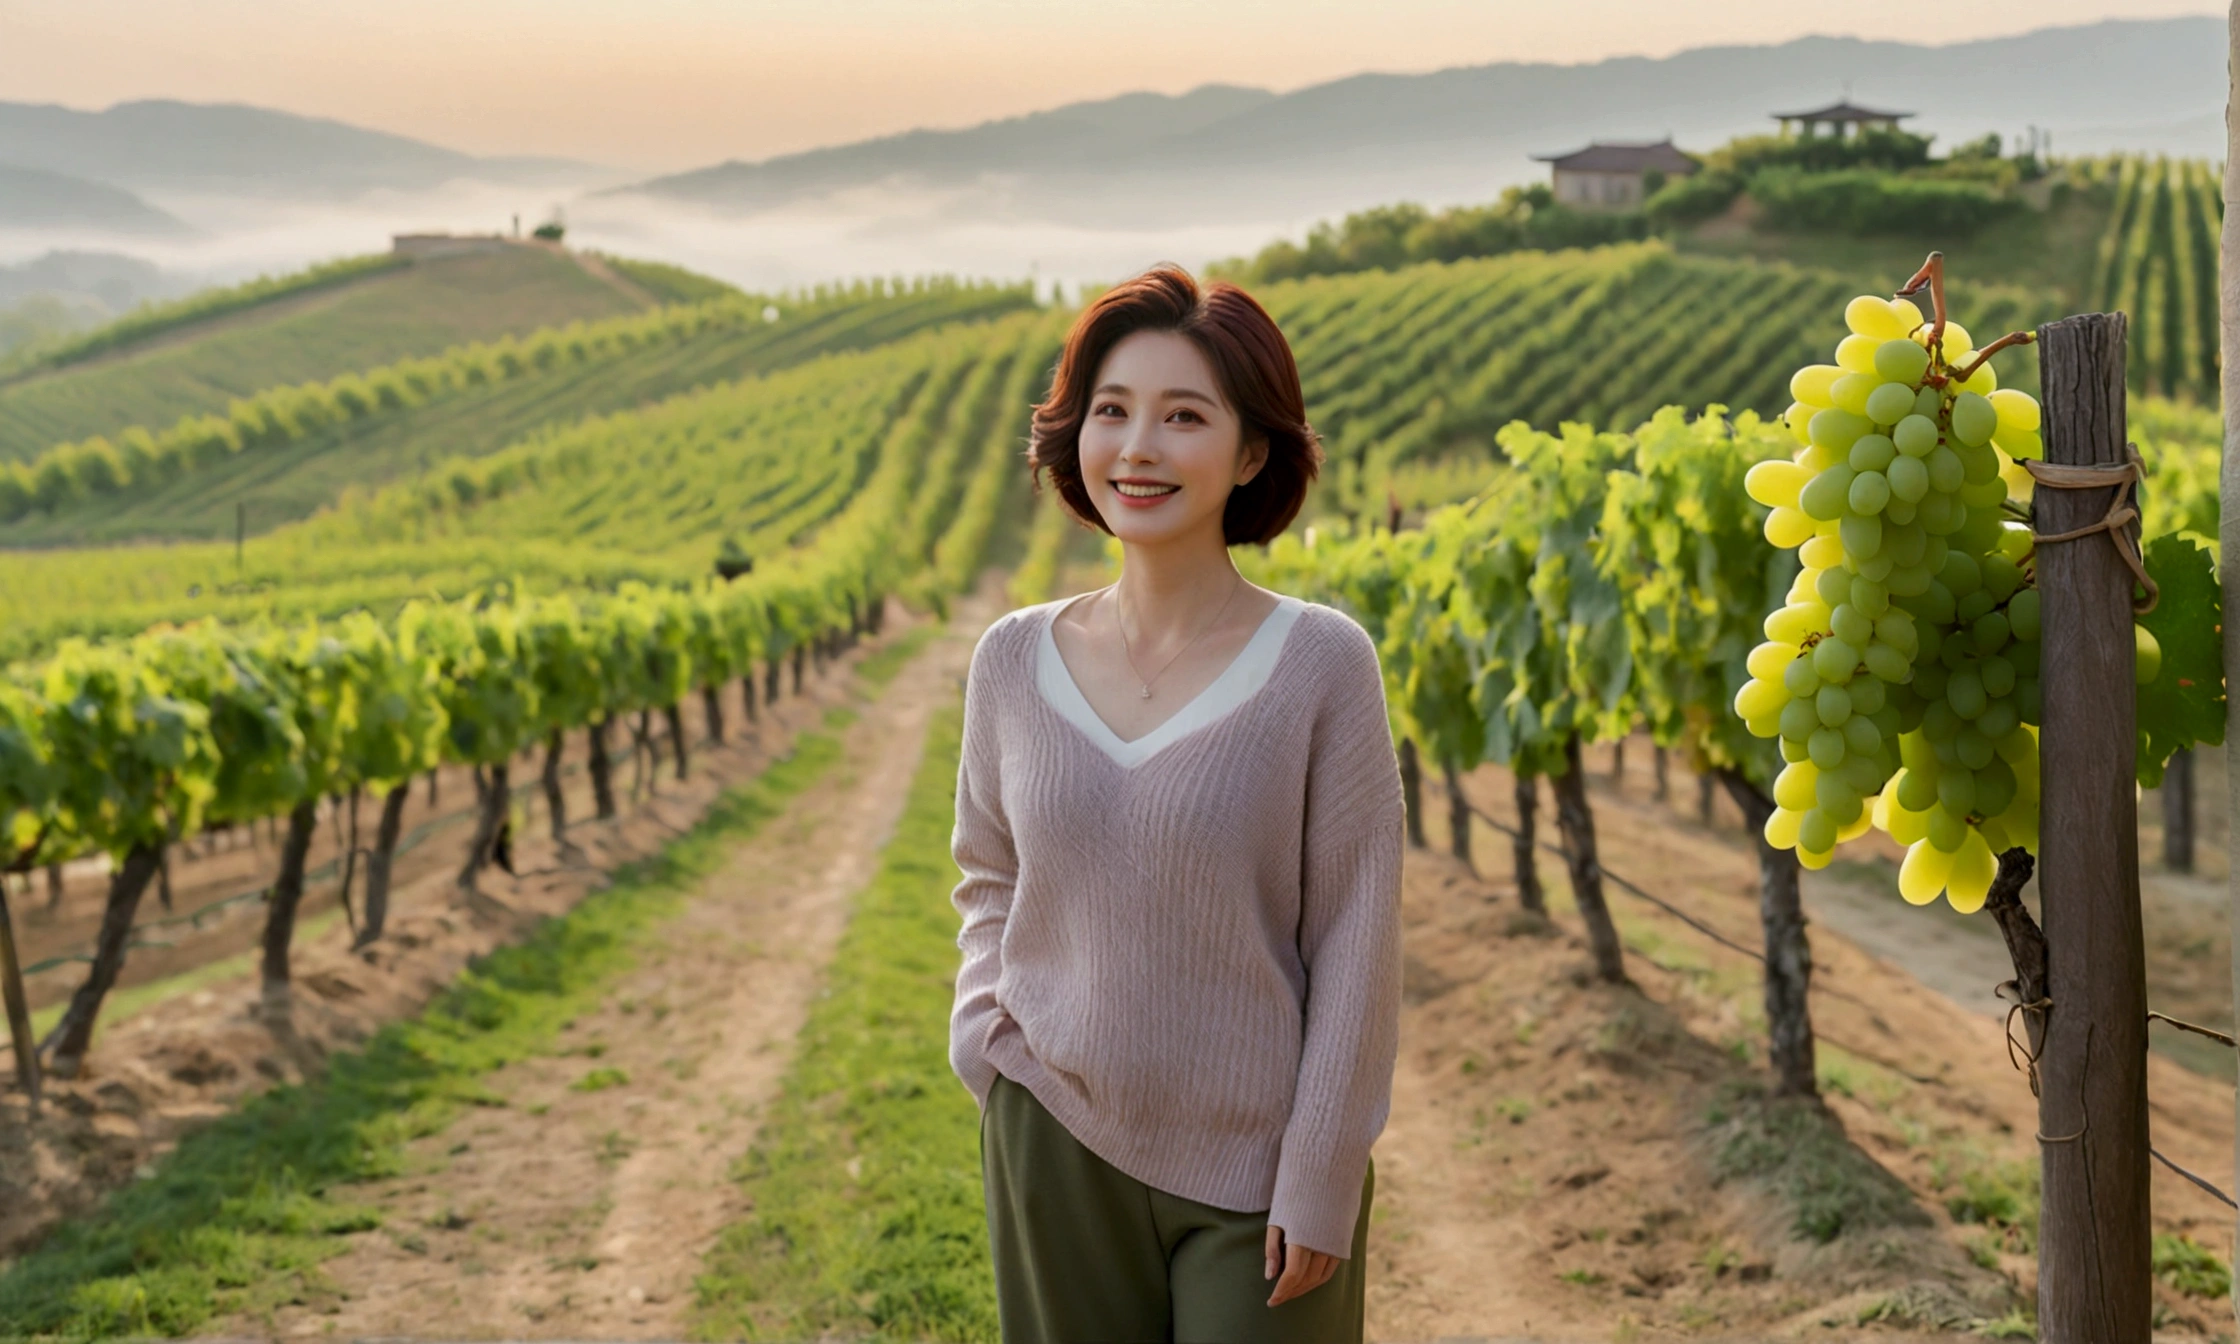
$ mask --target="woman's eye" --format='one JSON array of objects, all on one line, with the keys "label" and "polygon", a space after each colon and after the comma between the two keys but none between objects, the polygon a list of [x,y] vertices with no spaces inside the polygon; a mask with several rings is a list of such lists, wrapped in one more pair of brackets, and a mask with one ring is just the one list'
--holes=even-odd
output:
[{"label": "woman's eye", "polygon": [[1091,413],[1096,416],[1125,416],[1125,410],[1115,403],[1106,402],[1097,405]]},{"label": "woman's eye", "polygon": [[1187,422],[1202,422],[1202,418],[1195,411],[1186,408],[1176,410],[1169,419],[1181,419]]}]

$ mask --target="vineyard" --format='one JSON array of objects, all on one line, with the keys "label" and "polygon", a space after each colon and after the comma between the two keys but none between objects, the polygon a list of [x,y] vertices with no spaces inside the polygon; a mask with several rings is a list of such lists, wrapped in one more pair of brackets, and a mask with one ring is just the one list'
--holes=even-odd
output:
[{"label": "vineyard", "polygon": [[[378,936],[386,873],[408,781],[445,763],[472,766],[486,807],[460,884],[470,890],[511,806],[506,764],[530,745],[544,744],[547,780],[556,778],[565,736],[583,728],[594,780],[605,780],[610,724],[661,712],[674,719],[687,692],[706,698],[713,723],[723,688],[738,681],[751,711],[757,670],[773,693],[781,666],[870,628],[889,591],[935,601],[969,581],[1018,486],[1005,408],[1023,404],[1057,337],[1038,314],[978,329],[973,339],[910,343],[687,397],[652,412],[589,423],[282,533],[274,543],[296,613],[329,608],[350,614],[275,628],[161,627],[115,644],[67,643],[46,661],[18,666],[4,705],[6,843],[24,865],[104,852],[116,860],[107,936],[85,986],[47,1043],[65,1073],[83,1055],[140,897],[164,865],[164,851],[203,832],[286,815],[290,832],[271,907],[265,979],[271,993],[285,993],[289,931],[322,798],[369,793],[385,798],[381,840],[369,852],[366,928]],[[415,598],[445,577],[480,593],[449,603]],[[662,586],[613,581],[633,565]],[[551,596],[532,596],[520,573],[535,573]],[[601,782],[601,816],[615,806]]]},{"label": "vineyard", "polygon": [[[231,533],[236,499],[248,493],[261,518],[299,516],[340,497],[349,485],[424,468],[423,485],[376,504],[355,498],[330,517],[252,541],[239,555],[227,544],[21,558],[18,584],[0,599],[1,650],[19,656],[65,635],[217,613],[336,611],[399,591],[459,592],[504,570],[542,584],[567,578],[548,564],[579,565],[594,584],[672,574],[632,547],[625,556],[570,547],[563,563],[522,545],[480,561],[457,525],[428,527],[421,510],[473,507],[497,472],[531,471],[592,441],[540,428],[628,406],[717,377],[902,337],[920,327],[1014,310],[1026,301],[1018,291],[937,288],[921,295],[842,297],[771,324],[752,300],[725,300],[448,354],[317,385],[275,389],[235,405],[231,414],[55,447],[0,486],[0,517],[19,540]],[[1509,421],[1633,423],[1663,405],[1719,388],[1710,401],[1772,411],[1787,403],[1784,380],[1771,371],[1809,347],[1812,306],[1841,301],[1840,280],[1778,269],[1762,287],[1750,265],[1685,259],[1649,244],[1590,253],[1535,254],[1275,286],[1264,297],[1291,333],[1332,459],[1325,511],[1380,511],[1396,477],[1421,464],[1489,460],[1497,431]],[[2034,320],[2025,295],[1996,293],[1981,301],[1983,323]],[[1746,293],[1709,343],[1689,336],[1693,312]],[[706,573],[720,537],[678,556],[685,572]],[[537,440],[485,465],[465,461],[527,436]],[[433,441],[449,450],[441,465],[417,456]],[[381,550],[391,527],[404,528],[410,544]],[[1575,367],[1562,354],[1587,346],[1601,353]],[[330,567],[344,566],[343,591],[328,591]],[[893,348],[919,349],[948,339],[929,335]],[[358,594],[379,573],[389,590]]]},{"label": "vineyard", "polygon": [[[348,340],[266,359],[305,315],[226,329],[274,304],[371,302],[412,272],[354,268],[154,313],[1,386],[0,545],[10,545],[0,611],[0,870],[101,875],[101,928],[83,961],[51,955],[32,974],[41,1057],[54,1078],[100,1073],[103,1006],[123,979],[149,892],[169,903],[173,870],[262,831],[278,841],[261,898],[256,1011],[278,1024],[300,1005],[296,928],[315,903],[344,905],[356,951],[381,942],[415,781],[471,780],[472,810],[448,886],[459,909],[484,916],[534,801],[558,855],[584,820],[562,782],[589,778],[593,821],[618,821],[621,768],[714,748],[907,609],[942,617],[999,565],[1014,603],[1040,601],[1095,576],[1084,534],[1022,474],[1023,410],[1043,393],[1068,320],[1020,287],[925,281],[751,297],[675,269],[607,257],[598,264],[665,306],[645,311],[574,265],[533,329],[346,321]],[[1238,561],[1255,581],[1347,610],[1379,641],[1417,847],[1437,837],[1474,882],[1473,830],[1506,831],[1518,939],[1577,923],[1596,983],[1664,985],[1673,954],[1628,909],[1746,959],[1763,992],[1724,1058],[1765,1064],[1771,1094],[1719,1101],[1720,1125],[1780,1131],[1849,1172],[1874,1165],[1820,1117],[1834,1058],[1909,1079],[1903,1044],[1832,1044],[1814,1016],[1855,991],[1817,977],[1800,884],[1845,844],[1888,857],[1890,891],[1968,911],[1991,901],[2003,856],[2036,848],[2039,596],[2029,516],[2042,451],[2034,350],[1998,352],[1990,337],[2060,317],[2059,296],[1989,284],[1886,302],[1842,274],[1694,255],[1654,242],[1319,276],[1259,291],[1292,341],[1329,466],[1298,529]],[[937,721],[927,766],[879,795],[905,819],[865,908],[882,933],[830,937],[845,994],[804,1020],[805,1072],[764,1137],[803,1165],[790,1182],[758,1148],[759,1216],[725,1234],[696,1309],[704,1329],[884,1328],[866,1284],[771,1257],[788,1219],[888,1218],[832,1202],[917,1199],[957,1217],[955,1171],[902,1164],[856,1180],[864,1152],[821,1131],[825,1095],[851,1095],[883,1142],[957,1155],[969,1106],[930,1111],[913,1083],[944,942],[939,815],[955,725]],[[2102,168],[2119,212],[2101,275],[2109,303],[2145,312],[2133,333],[2145,562],[2163,603],[2139,619],[2140,784],[2222,722],[2213,628],[2220,416],[2198,405],[2214,381],[2214,182],[2194,165],[2119,160]],[[184,1242],[112,1264],[145,1208],[0,1272],[33,1302],[0,1330],[190,1329],[251,1298],[361,1231],[323,1187],[390,1177],[392,1157],[326,1155],[225,1197],[259,1279],[244,1298]],[[1705,780],[1744,818],[1760,938],[1740,940],[1605,862],[1588,756],[1643,739]],[[802,1234],[852,1271],[941,1284],[893,1308],[913,1331],[969,1339],[986,1329],[970,1262],[925,1270],[857,1224],[829,1220]],[[1810,1247],[1908,1224],[1885,1178],[1803,1201],[1783,1233]],[[653,1060],[628,1059],[566,1086],[566,1094],[623,1086]],[[299,1179],[318,1211],[240,1213]],[[309,1152],[320,1144],[312,1119],[257,1112]],[[506,1051],[556,1050],[557,1011]],[[508,962],[490,984],[534,995],[538,971]],[[2036,1231],[1983,1216],[2014,1252]],[[815,1305],[772,1316],[770,1284]],[[202,1297],[164,1297],[172,1272]]]},{"label": "vineyard", "polygon": [[487,454],[543,428],[645,405],[673,394],[841,351],[882,344],[929,326],[1019,310],[1027,301],[1017,289],[939,285],[889,296],[864,288],[785,307],[737,297],[535,333],[523,339],[471,345],[318,383],[272,388],[232,403],[226,416],[192,415],[170,425],[54,446],[0,478],[0,532],[19,544],[233,536],[247,512],[257,533],[307,516],[351,491]]}]

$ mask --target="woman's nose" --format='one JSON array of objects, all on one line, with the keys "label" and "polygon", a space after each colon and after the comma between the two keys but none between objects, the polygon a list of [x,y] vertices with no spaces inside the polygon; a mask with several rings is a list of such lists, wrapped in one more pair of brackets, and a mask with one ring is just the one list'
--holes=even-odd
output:
[{"label": "woman's nose", "polygon": [[1156,459],[1157,453],[1152,426],[1136,423],[1128,427],[1120,452],[1121,460],[1131,463],[1146,463]]}]

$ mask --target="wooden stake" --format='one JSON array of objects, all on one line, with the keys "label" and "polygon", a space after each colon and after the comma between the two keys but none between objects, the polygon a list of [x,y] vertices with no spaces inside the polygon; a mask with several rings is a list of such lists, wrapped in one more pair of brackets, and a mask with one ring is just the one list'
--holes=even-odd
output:
[{"label": "wooden stake", "polygon": [[[2228,148],[2222,188],[2225,207],[2221,234],[2220,307],[2222,405],[2240,407],[2240,0],[2233,0],[2228,17],[2228,88],[2227,123]],[[2240,418],[2226,417],[2220,483],[2220,574],[2240,576],[2240,497]],[[2222,622],[2224,666],[2240,668],[2240,619],[2228,604]],[[2229,698],[2225,744],[2229,778],[2240,779],[2240,721]],[[2227,873],[2232,929],[2240,935],[2240,867]],[[2240,790],[2228,794],[2228,835],[2240,834]],[[2240,959],[2233,960],[2234,989],[2240,993]],[[2230,1295],[2236,1318],[2240,1320],[2240,1293]],[[2235,1159],[2240,1163],[2240,1130],[2235,1133]],[[2240,1239],[2240,1222],[2235,1225],[2235,1236]]]},{"label": "wooden stake", "polygon": [[[2036,562],[2043,602],[2040,887],[2048,952],[2047,1023],[2040,1072],[2039,1136],[2043,1175],[2039,1278],[2039,1330],[2044,1344],[2148,1344],[2153,1318],[2144,948],[2137,870],[2135,680],[2131,574],[2106,533],[2039,547]],[[2126,463],[2126,317],[2121,313],[2079,315],[2039,328],[2046,458],[2056,465],[2094,466]],[[2096,522],[2109,508],[2106,490],[2046,488],[2036,492],[2036,530],[2063,533]]]}]

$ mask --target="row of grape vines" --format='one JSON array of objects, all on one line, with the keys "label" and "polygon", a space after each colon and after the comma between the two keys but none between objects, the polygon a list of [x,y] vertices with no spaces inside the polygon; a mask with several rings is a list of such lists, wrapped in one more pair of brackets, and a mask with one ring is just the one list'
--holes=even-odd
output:
[{"label": "row of grape vines", "polygon": [[[1420,526],[1400,531],[1326,524],[1280,540],[1246,565],[1261,583],[1333,603],[1357,616],[1378,640],[1405,755],[1445,774],[1450,790],[1479,762],[1506,764],[1520,779],[1517,890],[1530,909],[1542,903],[1532,866],[1534,777],[1550,777],[1574,891],[1603,974],[1621,977],[1624,957],[1595,863],[1592,811],[1578,777],[1581,745],[1643,731],[1719,779],[1767,839],[1760,852],[1767,884],[1795,893],[1795,850],[1809,867],[1826,863],[1833,844],[1881,818],[1929,857],[1949,860],[1980,821],[1966,798],[1955,835],[1926,838],[1937,796],[1878,799],[1885,787],[1982,773],[1937,760],[1973,720],[1898,762],[1895,745],[1921,726],[1926,701],[1835,661],[1843,641],[1824,630],[1802,643],[1829,650],[1826,683],[1855,682],[1839,704],[1806,696],[1795,705],[1861,726],[1823,742],[1765,706],[1764,679],[1798,656],[1791,608],[1829,620],[1832,572],[1874,603],[1886,590],[1846,571],[1839,545],[1906,544],[1907,523],[1880,517],[1883,498],[1860,493],[1804,523],[1809,558],[1764,544],[1776,529],[1795,546],[1796,500],[1779,512],[1744,492],[1752,469],[1793,473],[1812,416],[1793,410],[1790,424],[1713,409],[1695,418],[1668,406],[1631,433],[1598,432],[1577,423],[1552,434],[1514,422],[1496,435],[1502,463],[1475,478],[1472,498],[1428,511]],[[2155,622],[2162,629],[2197,618],[2206,546],[2216,535],[2217,428],[2213,414],[2150,400],[2136,423],[2151,470],[2143,491],[2149,535],[2181,534],[2148,550],[2172,597]],[[1952,590],[1998,566],[1973,559],[1941,569],[1885,610],[1930,624],[1975,598]],[[1995,633],[1970,627],[1936,642],[1871,617],[1857,649],[1914,634],[1913,654],[1946,652],[1933,680],[1942,708],[1956,654],[1969,669]],[[1821,399],[1844,375],[1843,399],[1875,389],[1878,373],[1858,371],[1875,343],[1863,338],[1798,381]],[[1862,410],[1847,480],[1897,481],[1904,450],[1875,456],[1874,419]],[[2142,709],[2141,778],[2191,740],[2169,715]],[[2003,448],[2034,454],[2034,437],[2016,421],[1993,449],[1993,487],[2026,503],[2030,485]],[[1951,865],[1916,859],[1905,894],[1922,901],[1942,891]],[[1800,1055],[1791,1036],[1785,1076],[1798,1089],[1812,1087],[1809,1030]],[[1766,959],[1779,965],[1783,938],[1803,944],[1801,916],[1789,930],[1768,923]],[[1872,779],[1838,778],[1847,747],[1879,762]],[[1954,904],[1980,903],[1989,868],[1953,883]],[[1884,528],[1835,529],[1837,519],[1871,504]],[[1800,847],[1800,828],[1824,805],[1833,828]],[[1972,439],[1992,431],[1971,404],[1959,432]],[[1915,414],[1915,388],[1903,408],[1875,409],[1893,424]],[[1777,1069],[1783,1064],[1780,1017],[1769,1013]],[[1922,455],[1921,487],[1949,466]],[[1846,409],[1818,428],[1835,435]],[[1870,552],[1866,572],[1891,572]],[[1872,664],[1903,683],[1906,669]]]},{"label": "row of grape vines", "polygon": [[2112,212],[2099,244],[2085,301],[2089,310],[2126,312],[2132,316],[2130,378],[2134,390],[2213,403],[2219,396],[2217,261],[2223,213],[2221,175],[2210,163],[2196,160],[2125,156],[2088,161],[2079,170],[2112,195]]},{"label": "row of grape vines", "polygon": [[[1579,764],[1582,744],[1624,736],[1643,723],[1660,743],[1682,748],[1704,769],[1725,771],[1745,786],[1771,778],[1770,752],[1726,712],[1744,682],[1761,610],[1793,579],[1794,561],[1766,550],[1758,535],[1765,513],[1742,493],[1744,474],[1755,463],[1788,454],[1789,430],[1752,412],[1690,416],[1669,406],[1628,435],[1569,424],[1556,434],[1513,423],[1497,436],[1509,464],[1479,496],[1433,510],[1414,528],[1323,526],[1280,539],[1248,564],[1257,581],[1339,606],[1360,620],[1380,645],[1395,725],[1407,748],[1459,790],[1458,775],[1485,761],[1505,764],[1524,782],[1547,776],[1556,790],[1575,894],[1605,975],[1622,976],[1622,951],[1608,920]],[[1533,815],[1528,804],[1519,812],[1518,891],[1527,909],[1544,909],[1531,859]]]},{"label": "row of grape vines", "polygon": [[[1046,376],[1060,330],[1037,314],[926,344],[829,361],[777,380],[736,385],[532,444],[489,471],[474,497],[453,494],[439,511],[378,497],[328,527],[353,529],[363,546],[311,541],[304,553],[373,552],[403,563],[441,546],[419,532],[479,506],[564,549],[622,551],[660,527],[716,553],[726,576],[598,589],[497,581],[456,600],[411,599],[378,616],[379,560],[365,561],[344,614],[285,623],[160,625],[115,641],[73,640],[0,676],[0,867],[27,868],[100,852],[113,859],[109,925],[119,932],[45,1045],[65,1071],[81,1059],[136,905],[169,847],[204,830],[286,816],[291,836],[268,908],[267,992],[285,993],[289,933],[304,882],[300,864],[323,799],[368,792],[400,808],[405,780],[444,763],[475,768],[484,806],[460,885],[470,893],[505,815],[510,763],[539,744],[552,773],[570,733],[582,731],[595,784],[606,777],[611,724],[676,708],[695,693],[716,706],[734,681],[752,713],[757,679],[774,695],[781,662],[823,655],[874,624],[885,596],[897,592],[937,604],[972,581],[1003,521],[1024,514],[1016,426],[1035,381]],[[370,890],[365,928],[380,929]],[[377,844],[368,870],[388,870]]]},{"label": "row of grape vines", "polygon": [[31,462],[0,465],[0,525],[112,499],[128,492],[150,493],[245,454],[264,456],[341,434],[362,435],[371,423],[527,382],[580,381],[647,353],[671,362],[679,352],[713,352],[724,376],[786,364],[824,351],[885,342],[919,327],[1018,308],[1031,300],[1020,288],[927,282],[894,298],[845,292],[795,309],[748,297],[722,298],[472,345],[318,383],[274,388],[235,402],[226,416],[194,415],[160,429],[133,427],[118,434],[53,446]]}]

